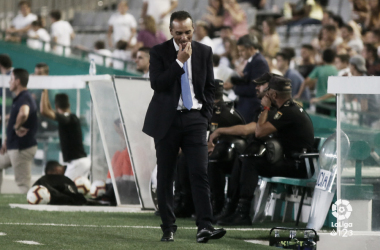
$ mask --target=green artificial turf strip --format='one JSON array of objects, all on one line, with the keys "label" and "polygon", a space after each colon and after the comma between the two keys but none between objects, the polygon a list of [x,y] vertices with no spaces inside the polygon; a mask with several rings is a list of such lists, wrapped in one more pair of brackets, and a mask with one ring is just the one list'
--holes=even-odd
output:
[{"label": "green artificial turf strip", "polygon": [[[160,218],[150,213],[119,213],[89,212],[57,212],[33,211],[17,208],[11,209],[9,203],[26,203],[25,195],[6,195],[0,195],[0,232],[7,234],[4,236],[0,236],[0,249],[122,249],[184,249],[188,250],[195,249],[255,249],[259,250],[264,249],[274,249],[271,247],[244,242],[244,240],[261,239],[268,240],[269,229],[261,231],[228,231],[225,237],[219,240],[211,240],[206,244],[202,244],[196,243],[195,236],[196,234],[195,223],[192,219],[178,219],[176,224],[180,227],[192,227],[195,229],[183,229],[179,228],[175,236],[175,242],[166,243],[158,241],[162,234],[160,229],[142,228],[127,228],[105,227],[103,226],[152,226],[156,227],[160,225]],[[40,223],[68,224],[83,225],[73,227],[65,226],[23,225],[16,225],[12,223]],[[45,245],[26,245],[19,243],[15,243],[19,240],[35,241]],[[252,226],[260,228],[266,227],[270,228],[276,224],[266,223],[265,226],[261,224]],[[85,227],[84,225],[95,225],[99,227]],[[3,223],[10,223],[9,225]]]},{"label": "green artificial turf strip", "polygon": [[[257,245],[243,241],[257,239],[268,240],[269,229],[276,226],[289,227],[294,227],[294,222],[289,223],[269,222],[257,224],[246,228],[268,228],[267,230],[253,231],[232,231],[227,229],[227,234],[222,240],[212,240],[205,244],[199,244],[195,242],[196,229],[194,220],[188,219],[178,219],[176,224],[180,227],[175,236],[175,243],[160,243],[161,230],[153,228],[123,228],[114,226],[147,226],[158,227],[161,223],[160,218],[150,213],[115,213],[93,212],[56,212],[34,211],[17,208],[11,209],[9,203],[15,203],[26,204],[25,195],[0,195],[0,232],[8,234],[0,237],[0,249],[22,249],[26,248],[39,249],[158,249],[223,249],[274,249],[268,246]],[[69,225],[82,225],[69,227],[38,225],[15,225],[14,223],[60,224]],[[35,241],[45,245],[42,246],[26,245],[14,242],[18,240],[26,240]],[[181,227],[190,227],[194,229],[181,229]]]}]

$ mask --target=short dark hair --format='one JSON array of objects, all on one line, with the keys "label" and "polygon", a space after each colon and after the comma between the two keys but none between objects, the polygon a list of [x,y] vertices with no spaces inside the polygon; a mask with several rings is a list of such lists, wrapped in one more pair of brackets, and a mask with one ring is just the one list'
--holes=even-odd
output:
[{"label": "short dark hair", "polygon": [[94,43],[94,48],[98,50],[103,49],[105,48],[105,44],[104,41],[99,40]]},{"label": "short dark hair", "polygon": [[218,67],[220,62],[220,56],[216,54],[213,54],[212,60],[213,62],[214,67]]},{"label": "short dark hair", "polygon": [[61,93],[60,94],[56,94],[55,97],[55,103],[56,107],[64,110],[69,108],[70,107],[69,98],[67,94]]},{"label": "short dark hair", "polygon": [[128,46],[128,42],[127,42],[123,40],[119,40],[116,44],[116,48],[119,50],[126,50]]},{"label": "short dark hair", "polygon": [[23,87],[27,87],[28,82],[29,78],[29,74],[25,69],[19,68],[17,68],[12,71],[15,78],[15,79],[19,79],[20,81],[20,83]]},{"label": "short dark hair", "polygon": [[176,11],[171,14],[170,21],[170,28],[172,28],[172,24],[174,20],[183,21],[189,18],[190,18],[193,24],[193,20],[190,14],[186,11]]},{"label": "short dark hair", "polygon": [[339,54],[341,55],[337,55],[336,58],[339,58],[342,63],[347,63],[348,65],[350,58],[351,57],[347,54]]},{"label": "short dark hair", "polygon": [[330,17],[334,20],[333,21],[337,23],[339,28],[341,28],[344,24],[344,22],[341,16],[339,15],[335,15],[335,14]]},{"label": "short dark hair", "polygon": [[12,61],[8,54],[0,54],[0,66],[4,67],[4,68],[8,69],[12,67]]},{"label": "short dark hair", "polygon": [[323,61],[327,63],[331,63],[333,62],[335,57],[335,53],[334,50],[330,49],[325,49],[323,52],[322,57]]},{"label": "short dark hair", "polygon": [[282,52],[278,52],[276,55],[276,57],[279,56],[283,58],[284,60],[288,61],[288,65],[290,62],[291,58],[289,54],[283,51]]},{"label": "short dark hair", "polygon": [[46,163],[45,170],[45,175],[46,175],[50,172],[54,172],[54,171],[56,167],[60,167],[62,165],[58,163],[60,162],[54,161],[49,161]]},{"label": "short dark hair", "polygon": [[61,19],[61,11],[59,10],[52,10],[50,13],[50,17],[51,17],[58,21],[59,20]]},{"label": "short dark hair", "polygon": [[312,45],[308,44],[304,44],[300,47],[311,51],[314,51],[314,47]]},{"label": "short dark hair", "polygon": [[18,7],[21,7],[23,5],[27,5],[30,9],[31,5],[30,1],[27,1],[23,0],[25,1],[21,1],[18,3]]},{"label": "short dark hair", "polygon": [[40,20],[36,20],[38,21],[34,21],[31,23],[31,27],[32,26],[42,27],[42,24]]},{"label": "short dark hair", "polygon": [[349,33],[353,33],[354,32],[353,28],[349,25],[348,24],[344,24],[341,28],[346,28]]},{"label": "short dark hair", "polygon": [[250,35],[245,35],[241,37],[240,37],[237,42],[237,45],[240,46],[244,46],[246,48],[253,48],[257,49],[259,48],[258,44],[254,42]]},{"label": "short dark hair", "polygon": [[281,48],[283,49],[279,52],[283,52],[287,54],[288,54],[290,60],[296,56],[296,54],[294,48],[290,47],[284,47],[286,48]]},{"label": "short dark hair", "polygon": [[380,29],[375,29],[373,30],[374,36],[379,37],[380,37]]},{"label": "short dark hair", "polygon": [[150,56],[150,48],[148,47],[142,47],[137,50],[145,53],[149,56]]},{"label": "short dark hair", "polygon": [[330,24],[326,24],[328,25],[324,25],[323,28],[324,29],[330,32],[336,32],[337,30],[335,26]]},{"label": "short dark hair", "polygon": [[46,72],[44,73],[49,74],[49,66],[45,63],[39,63],[37,64],[36,64],[35,68],[41,68]]}]

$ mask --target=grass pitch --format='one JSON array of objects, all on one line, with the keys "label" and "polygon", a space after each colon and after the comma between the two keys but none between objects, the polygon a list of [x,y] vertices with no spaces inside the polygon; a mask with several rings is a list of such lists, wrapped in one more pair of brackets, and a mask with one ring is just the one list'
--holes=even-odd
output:
[{"label": "grass pitch", "polygon": [[[93,212],[55,212],[33,211],[17,208],[10,208],[9,203],[19,203],[26,204],[25,195],[5,195],[0,195],[0,249],[10,250],[15,249],[85,249],[182,249],[190,250],[195,249],[213,249],[217,250],[226,249],[273,249],[272,247],[245,242],[245,240],[252,240],[257,239],[268,240],[269,229],[277,225],[290,226],[295,224],[268,223],[255,225],[246,229],[259,228],[269,228],[260,230],[250,231],[227,230],[226,236],[219,240],[211,240],[206,244],[196,243],[195,237],[196,233],[195,222],[190,219],[177,219],[178,230],[175,236],[175,242],[166,243],[159,241],[162,235],[161,230],[158,228],[161,222],[159,217],[155,216],[151,213],[115,213]],[[17,241],[30,241],[41,244],[37,245],[24,244]]]}]

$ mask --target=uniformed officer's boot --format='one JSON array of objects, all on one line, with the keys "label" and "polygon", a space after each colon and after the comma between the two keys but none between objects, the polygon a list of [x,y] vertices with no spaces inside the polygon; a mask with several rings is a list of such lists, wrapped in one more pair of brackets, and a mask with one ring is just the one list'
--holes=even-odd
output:
[{"label": "uniformed officer's boot", "polygon": [[238,225],[252,225],[252,222],[249,213],[250,213],[251,201],[250,199],[240,199],[237,207],[234,213],[230,216],[223,219],[218,220],[217,223],[219,225],[233,226]]},{"label": "uniformed officer's boot", "polygon": [[232,202],[232,200],[227,198],[225,202],[221,212],[218,214],[214,216],[213,224],[214,222],[214,224],[218,221],[222,219],[226,218],[233,214],[236,208],[236,203]]}]

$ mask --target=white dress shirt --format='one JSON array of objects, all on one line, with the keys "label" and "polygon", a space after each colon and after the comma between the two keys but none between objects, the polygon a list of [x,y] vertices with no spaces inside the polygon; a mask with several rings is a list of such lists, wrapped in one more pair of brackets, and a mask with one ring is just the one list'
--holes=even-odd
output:
[{"label": "white dress shirt", "polygon": [[[202,107],[202,105],[200,101],[198,101],[195,97],[194,88],[192,78],[192,72],[191,59],[191,55],[190,57],[187,61],[187,67],[190,90],[192,98],[192,102],[193,104],[192,109],[196,109],[200,110]],[[178,110],[186,109],[183,104],[182,98],[180,98],[179,101],[177,109]],[[179,47],[173,39],[173,41],[176,51],[180,50],[179,49]],[[177,59],[176,60],[177,62],[182,69],[183,67],[183,63]]]}]

